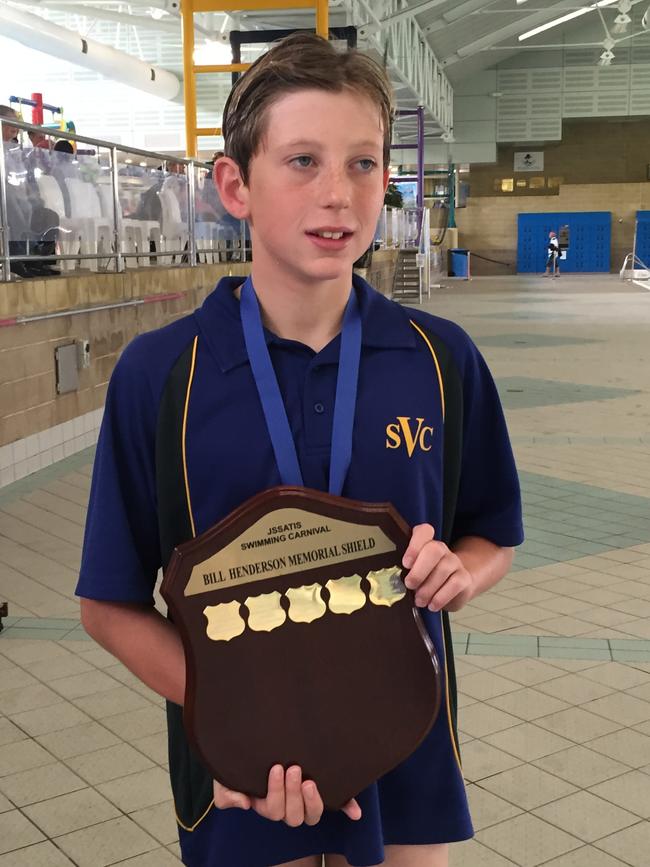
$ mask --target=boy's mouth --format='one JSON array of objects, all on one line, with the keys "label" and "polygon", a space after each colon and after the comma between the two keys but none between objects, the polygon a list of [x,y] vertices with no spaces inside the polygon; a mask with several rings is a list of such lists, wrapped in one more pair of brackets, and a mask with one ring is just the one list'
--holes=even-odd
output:
[{"label": "boy's mouth", "polygon": [[342,226],[324,226],[326,227],[317,228],[313,230],[308,230],[306,234],[314,235],[318,235],[319,237],[339,239],[345,235],[349,235],[353,233],[349,228]]},{"label": "boy's mouth", "polygon": [[321,229],[309,230],[306,233],[313,242],[322,249],[328,249],[335,250],[344,248],[354,232],[345,227],[326,227]]}]

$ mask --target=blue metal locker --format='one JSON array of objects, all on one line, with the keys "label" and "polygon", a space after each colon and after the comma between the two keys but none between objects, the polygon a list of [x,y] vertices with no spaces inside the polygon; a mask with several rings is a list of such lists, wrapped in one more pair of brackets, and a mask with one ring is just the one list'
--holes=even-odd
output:
[{"label": "blue metal locker", "polygon": [[650,267],[650,211],[637,211],[636,216],[637,221],[636,232],[636,255],[646,266]]},{"label": "blue metal locker", "polygon": [[549,232],[552,230],[559,234],[560,227],[568,225],[570,234],[570,244],[566,259],[560,262],[561,271],[569,273],[586,272],[609,272],[611,256],[611,212],[557,212],[555,213],[518,214],[518,225],[517,271],[521,273],[544,273],[545,267]]}]

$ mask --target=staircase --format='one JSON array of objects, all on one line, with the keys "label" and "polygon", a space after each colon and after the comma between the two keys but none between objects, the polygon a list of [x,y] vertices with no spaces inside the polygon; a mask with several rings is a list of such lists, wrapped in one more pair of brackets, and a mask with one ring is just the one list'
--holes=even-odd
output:
[{"label": "staircase", "polygon": [[400,249],[394,275],[392,294],[392,298],[397,301],[412,302],[420,302],[420,269],[417,264],[417,249]]}]

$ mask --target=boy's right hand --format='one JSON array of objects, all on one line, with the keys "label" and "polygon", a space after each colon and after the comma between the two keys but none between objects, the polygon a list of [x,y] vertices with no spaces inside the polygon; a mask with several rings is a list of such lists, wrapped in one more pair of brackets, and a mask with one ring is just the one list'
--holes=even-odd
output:
[{"label": "boy's right hand", "polygon": [[[291,827],[297,827],[304,823],[308,825],[318,824],[324,810],[324,805],[316,785],[313,781],[303,781],[301,768],[293,765],[287,769],[286,774],[282,765],[274,765],[269,772],[267,796],[263,798],[250,797],[242,793],[229,790],[215,780],[213,785],[215,807],[222,809],[237,807],[245,810],[252,809],[265,818],[275,821],[283,821]],[[351,820],[358,820],[361,816],[361,810],[356,800],[352,799],[341,809]]]}]

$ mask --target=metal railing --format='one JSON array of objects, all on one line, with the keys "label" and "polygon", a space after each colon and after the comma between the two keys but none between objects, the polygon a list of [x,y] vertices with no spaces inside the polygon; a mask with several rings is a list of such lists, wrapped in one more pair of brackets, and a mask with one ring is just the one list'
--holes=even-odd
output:
[{"label": "metal railing", "polygon": [[[0,281],[10,281],[15,271],[24,276],[38,276],[38,272],[55,273],[49,266],[60,263],[61,270],[123,271],[127,268],[164,264],[194,266],[207,262],[250,260],[250,242],[246,222],[233,219],[223,208],[212,179],[210,163],[144,150],[0,116],[3,147],[0,152]],[[34,147],[27,147],[17,138],[19,132],[33,135]],[[60,141],[76,144],[61,151]]]},{"label": "metal railing", "polygon": [[633,283],[647,290],[650,289],[650,268],[633,252],[627,254],[620,270],[620,279]]}]

